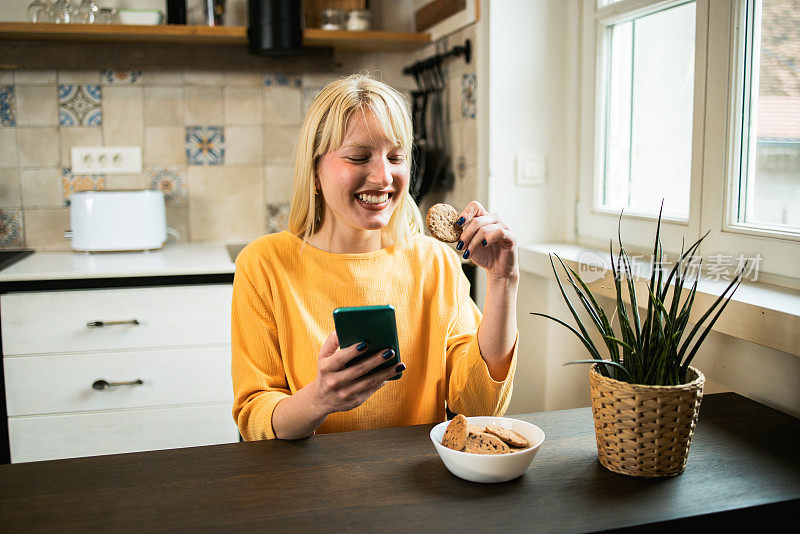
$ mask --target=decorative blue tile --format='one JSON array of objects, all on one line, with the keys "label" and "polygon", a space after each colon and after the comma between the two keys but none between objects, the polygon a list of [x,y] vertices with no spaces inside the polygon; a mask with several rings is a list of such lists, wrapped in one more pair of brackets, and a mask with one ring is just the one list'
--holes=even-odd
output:
[{"label": "decorative blue tile", "polygon": [[220,126],[187,126],[186,130],[185,145],[188,165],[220,165],[224,164],[225,147],[224,128]]},{"label": "decorative blue tile", "polygon": [[475,118],[476,112],[476,73],[468,73],[462,75],[462,90],[461,109],[463,118]]},{"label": "decorative blue tile", "polygon": [[101,72],[101,79],[103,84],[108,85],[127,85],[139,83],[142,79],[142,70],[122,70],[108,69]]},{"label": "decorative blue tile", "polygon": [[283,86],[302,87],[302,76],[291,75],[280,73],[274,73],[270,74],[265,74],[264,79],[264,86]]},{"label": "decorative blue tile", "polygon": [[100,85],[70,85],[58,85],[59,115],[60,126],[102,126],[102,94]]},{"label": "decorative blue tile", "polygon": [[0,127],[12,127],[16,126],[16,112],[15,91],[13,86],[0,86]]},{"label": "decorative blue tile", "polygon": [[151,166],[147,170],[151,189],[159,189],[163,191],[166,204],[172,206],[181,206],[186,204],[185,175],[185,169],[177,167]]},{"label": "decorative blue tile", "polygon": [[266,233],[276,233],[288,229],[288,217],[290,209],[290,203],[268,203],[266,206]]},{"label": "decorative blue tile", "polygon": [[24,246],[23,215],[22,209],[18,208],[4,208],[0,210],[0,248],[20,248]]}]

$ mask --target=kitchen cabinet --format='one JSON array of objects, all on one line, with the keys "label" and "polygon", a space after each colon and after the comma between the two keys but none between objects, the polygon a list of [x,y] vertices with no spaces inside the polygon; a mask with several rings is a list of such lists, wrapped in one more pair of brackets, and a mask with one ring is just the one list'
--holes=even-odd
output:
[{"label": "kitchen cabinet", "polygon": [[0,273],[0,329],[2,341],[4,420],[7,416],[9,457],[12,463],[236,442],[240,437],[231,413],[233,399],[230,366],[230,313],[234,265],[224,245],[175,245],[156,252],[92,255],[63,252],[37,252]]},{"label": "kitchen cabinet", "polygon": [[[230,308],[232,289],[230,284],[6,293],[0,296],[6,400],[11,462],[19,462],[232,442],[238,441],[238,433],[231,416],[232,392],[230,373]],[[101,381],[112,384],[104,389]]]}]

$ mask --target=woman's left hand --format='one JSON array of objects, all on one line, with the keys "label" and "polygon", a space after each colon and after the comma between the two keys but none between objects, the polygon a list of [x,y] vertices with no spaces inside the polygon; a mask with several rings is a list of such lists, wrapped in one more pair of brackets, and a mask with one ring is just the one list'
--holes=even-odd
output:
[{"label": "woman's left hand", "polygon": [[480,203],[473,201],[465,208],[457,222],[462,228],[462,234],[460,239],[457,243],[456,248],[463,256],[486,270],[488,276],[503,279],[515,279],[519,277],[517,239],[510,227],[502,218],[497,215],[489,213]]}]

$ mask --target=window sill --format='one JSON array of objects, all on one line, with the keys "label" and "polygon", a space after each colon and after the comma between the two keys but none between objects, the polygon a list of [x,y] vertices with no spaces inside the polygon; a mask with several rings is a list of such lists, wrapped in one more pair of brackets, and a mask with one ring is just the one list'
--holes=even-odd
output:
[{"label": "window sill", "polygon": [[[800,291],[782,288],[763,283],[746,282],[741,285],[712,329],[727,335],[787,353],[800,356]],[[569,266],[578,272],[580,265],[587,266],[589,261],[595,263],[601,257],[608,263],[608,253],[574,244],[558,243],[538,243],[520,246],[520,267],[523,272],[554,280],[548,253],[555,253]],[[704,277],[699,283],[691,320],[695,321],[700,318],[727,286],[728,282]],[[596,274],[597,279],[587,285],[595,296],[601,296],[616,299],[611,271],[600,269]],[[645,284],[648,279],[636,277],[636,294],[638,303],[646,303],[648,291]],[[634,265],[634,272],[646,273],[640,262]],[[565,287],[574,304],[579,306],[571,289]]]}]

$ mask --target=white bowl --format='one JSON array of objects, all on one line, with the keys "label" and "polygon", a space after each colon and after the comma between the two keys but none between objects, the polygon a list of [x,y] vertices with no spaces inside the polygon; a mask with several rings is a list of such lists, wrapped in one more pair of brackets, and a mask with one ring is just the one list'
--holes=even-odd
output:
[{"label": "white bowl", "polygon": [[117,11],[117,18],[120,24],[131,25],[160,25],[163,21],[163,13],[158,10],[134,9],[121,9]]},{"label": "white bowl", "polygon": [[485,483],[505,482],[521,476],[529,467],[545,438],[544,432],[537,426],[521,420],[503,417],[479,416],[481,417],[467,417],[468,423],[484,427],[488,425],[495,425],[507,428],[524,436],[530,442],[530,447],[522,450],[504,454],[477,454],[458,451],[442,446],[442,441],[446,428],[450,421],[443,422],[435,426],[430,433],[430,437],[441,459],[449,471],[460,478],[474,482]]}]

